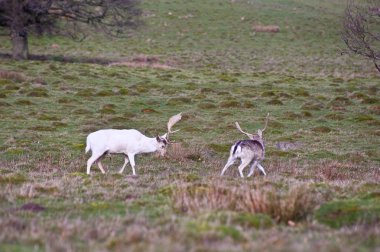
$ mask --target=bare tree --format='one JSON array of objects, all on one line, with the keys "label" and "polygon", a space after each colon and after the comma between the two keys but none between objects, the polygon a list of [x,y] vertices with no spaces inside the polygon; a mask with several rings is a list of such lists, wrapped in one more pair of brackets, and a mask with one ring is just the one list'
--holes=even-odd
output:
[{"label": "bare tree", "polygon": [[74,38],[82,38],[87,34],[85,28],[87,24],[108,34],[118,36],[126,33],[126,27],[135,27],[138,23],[138,18],[142,12],[138,9],[139,0],[0,0],[0,26],[6,27],[9,33],[12,43],[12,57],[16,59],[27,59],[29,54],[28,45],[28,34],[32,31],[36,31],[40,34],[47,30],[71,35]]},{"label": "bare tree", "polygon": [[358,3],[353,0],[350,0],[345,11],[344,22],[344,26],[342,34],[342,38],[346,45],[349,51],[355,54],[360,55],[371,60],[374,64],[377,70],[380,72],[380,0],[367,0],[364,2]]}]

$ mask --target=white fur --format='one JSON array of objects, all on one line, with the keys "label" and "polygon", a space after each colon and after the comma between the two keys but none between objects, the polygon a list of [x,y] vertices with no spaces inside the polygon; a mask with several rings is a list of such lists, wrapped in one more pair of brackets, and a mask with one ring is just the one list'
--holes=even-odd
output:
[{"label": "white fur", "polygon": [[105,129],[90,133],[87,137],[86,153],[92,150],[92,155],[87,162],[87,174],[90,174],[90,168],[95,161],[103,174],[105,172],[101,163],[101,159],[107,154],[124,154],[125,158],[124,164],[119,172],[122,173],[126,165],[130,162],[134,176],[136,175],[135,168],[135,163],[134,156],[141,153],[148,153],[158,151],[161,155],[165,155],[167,140],[167,134],[156,138],[151,138],[147,137],[137,130],[133,129],[118,130],[116,129]]}]

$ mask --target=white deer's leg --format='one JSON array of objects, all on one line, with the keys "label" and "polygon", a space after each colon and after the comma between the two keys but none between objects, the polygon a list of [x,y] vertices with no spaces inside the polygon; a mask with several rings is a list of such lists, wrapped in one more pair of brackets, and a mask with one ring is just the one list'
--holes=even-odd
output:
[{"label": "white deer's leg", "polygon": [[125,155],[125,161],[122,167],[119,172],[121,175],[123,173],[124,169],[128,163],[129,161],[128,157],[129,156]]},{"label": "white deer's leg", "polygon": [[222,171],[220,176],[223,176],[227,169],[234,163],[236,159],[234,157],[230,156],[227,162]]},{"label": "white deer's leg", "polygon": [[255,170],[257,163],[258,165],[258,161],[255,160],[251,165],[250,167],[250,171],[248,175],[246,176],[248,177],[252,176],[253,172],[254,174],[254,168]]},{"label": "white deer's leg", "polygon": [[87,164],[87,174],[90,174],[90,169],[93,163],[97,160],[102,156],[102,153],[98,154],[100,153],[93,153],[91,157],[88,159]]},{"label": "white deer's leg", "polygon": [[264,175],[266,175],[266,173],[264,169],[265,168],[260,165],[262,164],[259,164],[257,165],[260,170],[261,170]]},{"label": "white deer's leg", "polygon": [[242,159],[241,163],[238,168],[239,172],[241,177],[244,178],[243,171],[245,167],[249,164],[251,160],[247,159]]},{"label": "white deer's leg", "polygon": [[135,165],[134,154],[128,154],[128,156],[132,169],[133,175],[136,175],[135,169]]},{"label": "white deer's leg", "polygon": [[102,173],[105,174],[105,171],[103,167],[100,158],[97,162],[97,164]]}]

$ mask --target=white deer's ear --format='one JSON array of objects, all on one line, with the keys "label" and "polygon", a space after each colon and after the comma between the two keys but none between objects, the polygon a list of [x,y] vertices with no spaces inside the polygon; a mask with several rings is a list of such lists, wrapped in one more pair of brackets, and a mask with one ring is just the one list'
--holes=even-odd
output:
[{"label": "white deer's ear", "polygon": [[167,133],[165,133],[165,134],[161,136],[162,137],[160,138],[167,139]]},{"label": "white deer's ear", "polygon": [[162,142],[162,140],[160,136],[157,136],[156,138],[157,142]]}]

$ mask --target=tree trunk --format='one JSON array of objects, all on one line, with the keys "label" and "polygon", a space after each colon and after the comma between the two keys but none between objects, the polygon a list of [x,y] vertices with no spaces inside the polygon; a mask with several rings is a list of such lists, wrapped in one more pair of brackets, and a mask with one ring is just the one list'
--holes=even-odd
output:
[{"label": "tree trunk", "polygon": [[11,34],[12,48],[12,58],[15,59],[28,59],[29,54],[28,45],[28,36],[27,32],[22,29],[18,30],[12,30]]}]

